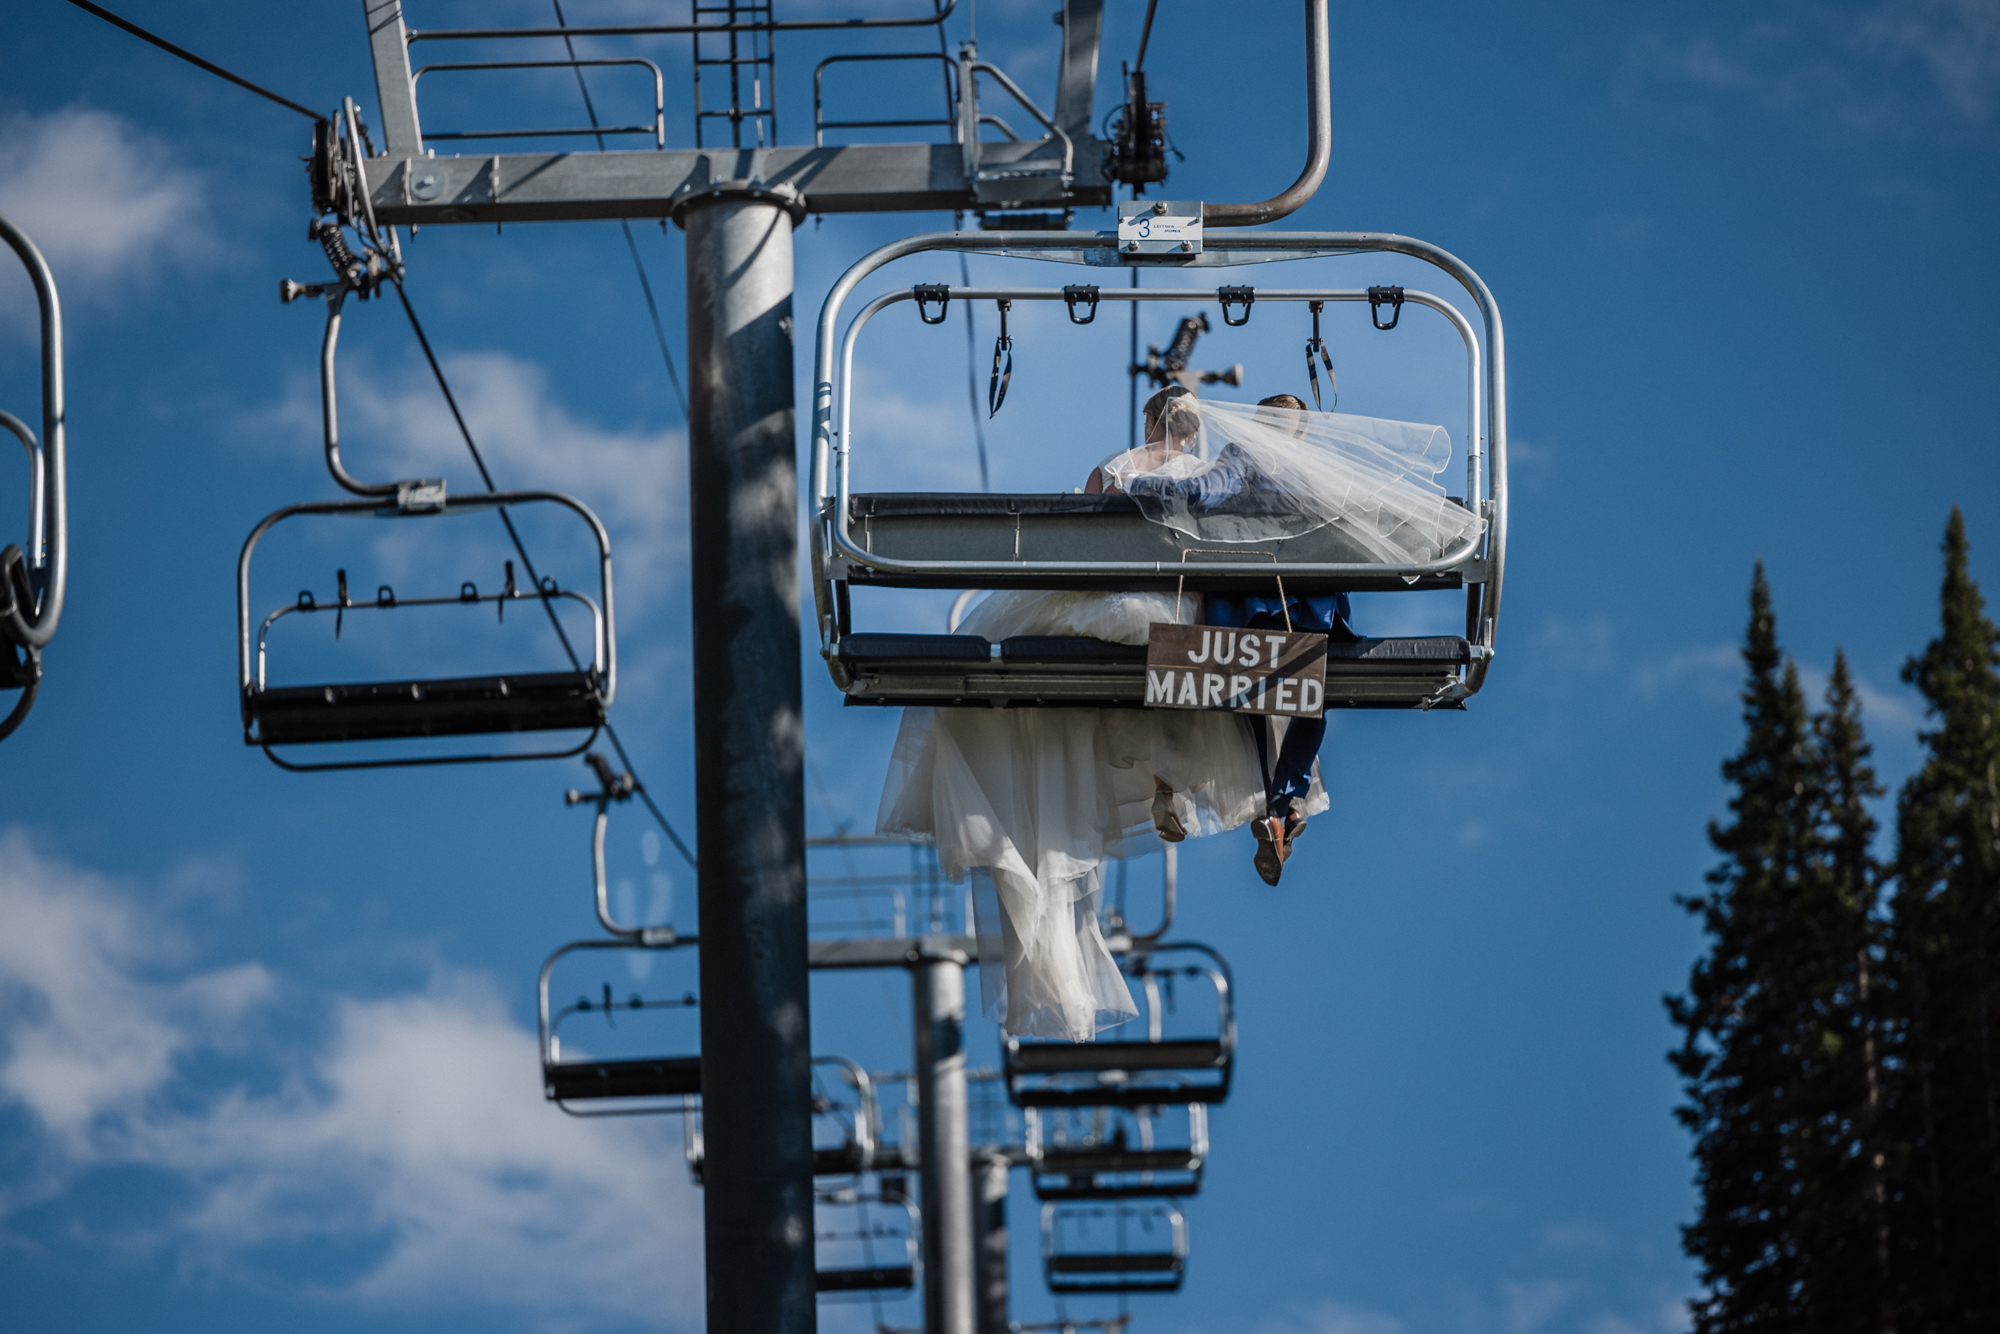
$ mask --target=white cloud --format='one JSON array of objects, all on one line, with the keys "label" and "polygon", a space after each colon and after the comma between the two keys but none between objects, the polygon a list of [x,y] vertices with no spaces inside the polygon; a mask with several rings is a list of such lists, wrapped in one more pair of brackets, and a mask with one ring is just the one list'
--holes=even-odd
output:
[{"label": "white cloud", "polygon": [[36,115],[14,116],[0,123],[0,211],[27,232],[44,254],[66,299],[110,296],[119,284],[169,263],[183,263],[195,254],[205,223],[198,177],[174,163],[168,146],[112,113],[75,107]]},{"label": "white cloud", "polygon": [[1671,653],[1635,673],[1634,680],[1640,693],[1649,700],[1669,691],[1687,689],[1710,701],[1724,701],[1734,698],[1744,669],[1739,646],[1728,643],[1718,643]]},{"label": "white cloud", "polygon": [[[2000,4],[1994,0],[1889,0],[1867,13],[1823,9],[1787,19],[1759,13],[1723,28],[1670,34],[1646,33],[1633,42],[1622,95],[1629,104],[1651,108],[1676,104],[1718,131],[1733,123],[1721,103],[1746,101],[1773,115],[1828,136],[1851,139],[1907,138],[1922,124],[1943,118],[1972,126],[1987,126],[2000,96]],[[1916,84],[1897,77],[1896,68],[1914,61],[1924,76]]]},{"label": "white cloud", "polygon": [[[683,429],[610,428],[577,416],[561,401],[544,367],[500,350],[449,354],[441,360],[459,406],[498,488],[554,490],[574,495],[600,515],[611,535],[619,610],[632,613],[665,600],[685,567],[687,552],[687,442]],[[343,464],[361,480],[445,476],[454,495],[484,490],[451,413],[426,365],[417,357],[386,372],[374,356],[352,352],[341,357],[338,401]],[[317,383],[299,379],[279,406],[245,419],[244,434],[281,439],[284,449],[317,448],[323,432]],[[390,306],[367,313],[400,321],[400,313]],[[380,544],[393,567],[394,544]]]},{"label": "white cloud", "polygon": [[301,1294],[367,1309],[490,1305],[538,1315],[550,1327],[610,1316],[673,1329],[700,1324],[698,1213],[680,1161],[678,1135],[658,1121],[566,1120],[538,1096],[534,1037],[510,1020],[492,985],[477,975],[445,974],[424,992],[369,1000],[334,998],[331,1037],[299,1058],[252,1049],[275,1074],[267,1092],[198,1085],[184,1059],[233,1040],[247,1009],[270,996],[278,984],[256,963],[196,972],[155,943],[163,933],[128,890],[40,852],[16,829],[0,833],[0,1034],[0,1099],[21,1107],[38,1131],[51,1179],[38,1193],[45,1199],[97,1169],[144,1167],[176,1178],[184,1200],[167,1225],[111,1224],[84,1241],[107,1250],[167,1252],[182,1269],[269,1288],[300,1284],[270,1271],[267,1257],[286,1248],[333,1245],[372,1256],[358,1273],[298,1288]]},{"label": "white cloud", "polygon": [[1334,1300],[1327,1300],[1308,1306],[1295,1306],[1254,1326],[1257,1334],[1401,1334],[1402,1322],[1386,1314]]},{"label": "white cloud", "polygon": [[1945,101],[1969,123],[1985,123],[2000,89],[2000,4],[1993,0],[1897,0],[1861,20],[1857,32],[1864,43],[1877,44],[1888,53],[1913,55],[1923,64]]},{"label": "white cloud", "polygon": [[1546,1327],[1550,1319],[1569,1303],[1574,1295],[1573,1285],[1556,1280],[1544,1279],[1525,1282],[1505,1282],[1500,1285],[1508,1334],[1532,1334]]}]

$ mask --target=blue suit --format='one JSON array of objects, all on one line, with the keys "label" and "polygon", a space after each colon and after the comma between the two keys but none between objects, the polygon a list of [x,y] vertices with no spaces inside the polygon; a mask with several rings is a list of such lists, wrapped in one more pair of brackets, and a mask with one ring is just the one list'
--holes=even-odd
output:
[{"label": "blue suit", "polygon": [[[1312,765],[1325,735],[1325,718],[1295,718],[1290,720],[1273,770],[1270,758],[1270,729],[1266,717],[1250,714],[1243,717],[1255,740],[1266,787],[1268,813],[1282,817],[1290,812],[1292,798],[1303,798],[1310,789]],[[1176,495],[1186,498],[1197,511],[1214,511],[1247,489],[1254,489],[1257,469],[1247,455],[1233,444],[1225,447],[1208,470],[1194,478],[1161,478],[1149,473],[1127,479],[1125,489],[1130,495]],[[1205,623],[1232,628],[1287,628],[1286,606],[1277,595],[1275,585],[1271,595],[1209,595],[1206,599]],[[1350,602],[1345,592],[1325,596],[1288,598],[1291,630],[1316,631],[1349,641],[1361,638],[1352,627]]]}]

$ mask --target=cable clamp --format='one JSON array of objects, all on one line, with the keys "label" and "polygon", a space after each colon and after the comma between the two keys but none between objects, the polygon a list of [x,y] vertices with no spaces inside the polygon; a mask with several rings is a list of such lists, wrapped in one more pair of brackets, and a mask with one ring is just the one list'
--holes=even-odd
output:
[{"label": "cable clamp", "polygon": [[[942,284],[916,284],[912,289],[913,295],[920,318],[924,324],[936,325],[944,323],[949,300],[949,288]],[[926,308],[930,301],[938,302],[938,313],[934,319],[929,315]]]},{"label": "cable clamp", "polygon": [[[1087,325],[1095,319],[1100,298],[1100,288],[1095,285],[1067,285],[1062,290],[1072,324]],[[1079,301],[1087,304],[1088,312],[1083,318],[1078,318],[1077,309]]]},{"label": "cable clamp", "polygon": [[[1222,308],[1222,316],[1225,326],[1240,327],[1247,324],[1255,297],[1254,288],[1247,286],[1224,286],[1217,289],[1217,298]],[[1231,318],[1231,306],[1240,304],[1243,308],[1241,318]]]},{"label": "cable clamp", "polygon": [[396,504],[399,511],[406,513],[440,512],[446,508],[446,483],[444,479],[401,480],[397,484]]},{"label": "cable clamp", "polygon": [[[1371,319],[1377,329],[1386,331],[1396,328],[1399,322],[1401,307],[1405,299],[1404,289],[1399,286],[1371,286],[1366,292],[1371,311]],[[1392,316],[1388,324],[1380,321],[1380,307],[1388,304],[1392,309]]]}]

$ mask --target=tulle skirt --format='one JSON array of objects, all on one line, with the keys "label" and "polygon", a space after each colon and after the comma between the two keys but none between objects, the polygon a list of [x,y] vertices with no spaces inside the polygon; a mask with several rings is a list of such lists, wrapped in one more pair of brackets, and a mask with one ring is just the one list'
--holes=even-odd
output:
[{"label": "tulle skirt", "polygon": [[[891,761],[878,817],[878,831],[933,840],[942,869],[955,880],[973,872],[983,964],[996,952],[1004,959],[1004,986],[986,985],[985,1007],[1010,1033],[1085,1040],[1137,1013],[1101,932],[1097,914],[1105,861],[1144,855],[1162,848],[1150,815],[1158,778],[1173,789],[1176,811],[1190,838],[1236,828],[1265,813],[1264,781],[1246,720],[1226,713],[1158,709],[996,708],[907,708]],[[1074,635],[1132,644],[1145,642],[1151,622],[1199,621],[1199,600],[1169,595],[1002,591],[978,603],[959,629],[997,641],[1015,635]],[[1327,799],[1316,770],[1305,814],[1325,810]],[[993,969],[982,967],[982,979],[998,980]]]}]

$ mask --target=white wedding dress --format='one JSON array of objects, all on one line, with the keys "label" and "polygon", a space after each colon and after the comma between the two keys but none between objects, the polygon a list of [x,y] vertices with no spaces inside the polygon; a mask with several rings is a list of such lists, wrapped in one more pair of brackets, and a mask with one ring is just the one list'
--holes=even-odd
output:
[{"label": "white wedding dress", "polygon": [[[1265,813],[1264,780],[1245,720],[1226,713],[1155,709],[1019,708],[907,708],[891,760],[878,818],[878,831],[934,841],[941,866],[955,880],[973,873],[986,1009],[1009,1033],[1086,1040],[1137,1011],[1100,931],[1097,913],[1105,863],[1162,849],[1150,815],[1158,777],[1174,789],[1176,811],[1190,838],[1235,828]],[[958,629],[996,642],[1015,635],[1079,636],[1142,645],[1153,622],[1199,623],[1199,598],[1152,593],[998,592],[976,605]],[[1324,811],[1328,801],[1316,767],[1305,814]],[[1005,969],[985,966],[997,946]]]}]

